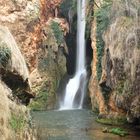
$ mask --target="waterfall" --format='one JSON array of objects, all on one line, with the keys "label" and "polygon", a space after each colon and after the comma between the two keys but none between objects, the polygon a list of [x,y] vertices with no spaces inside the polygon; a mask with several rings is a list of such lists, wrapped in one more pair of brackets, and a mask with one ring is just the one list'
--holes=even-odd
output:
[{"label": "waterfall", "polygon": [[85,94],[87,79],[87,73],[85,65],[85,45],[85,36],[86,18],[85,20],[86,14],[86,0],[77,0],[77,19],[78,17],[77,26],[77,43],[76,66],[76,71],[73,78],[69,80],[68,84],[66,85],[64,101],[62,103],[60,107],[60,109],[67,109],[82,108],[84,98]]}]

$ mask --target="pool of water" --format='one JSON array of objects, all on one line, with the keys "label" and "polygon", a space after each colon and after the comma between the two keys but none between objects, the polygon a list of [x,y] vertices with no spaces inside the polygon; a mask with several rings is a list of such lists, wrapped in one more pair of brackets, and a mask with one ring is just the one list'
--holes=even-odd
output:
[{"label": "pool of water", "polygon": [[31,113],[33,118],[34,123],[38,133],[38,140],[140,140],[140,136],[137,134],[130,131],[132,130],[129,130],[131,135],[129,135],[125,137],[116,136],[116,135],[108,133],[103,133],[102,130],[105,127],[114,127],[112,126],[108,126],[102,125],[96,122],[96,114],[95,114],[88,110],[65,110],[63,111],[43,111],[33,112]]}]

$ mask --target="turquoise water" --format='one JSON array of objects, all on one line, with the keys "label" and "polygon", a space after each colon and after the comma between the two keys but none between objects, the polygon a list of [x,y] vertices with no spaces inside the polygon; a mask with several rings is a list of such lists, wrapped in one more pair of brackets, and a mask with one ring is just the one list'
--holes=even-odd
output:
[{"label": "turquoise water", "polygon": [[96,117],[97,116],[90,111],[88,110],[69,110],[67,111],[48,111],[40,112],[42,111],[36,112],[32,112],[32,116],[38,133],[38,140],[140,140],[140,137],[132,132],[131,131],[131,135],[124,137],[122,137],[107,133],[103,133],[102,130],[105,127],[112,127],[110,126],[105,126],[100,124],[95,121]]}]

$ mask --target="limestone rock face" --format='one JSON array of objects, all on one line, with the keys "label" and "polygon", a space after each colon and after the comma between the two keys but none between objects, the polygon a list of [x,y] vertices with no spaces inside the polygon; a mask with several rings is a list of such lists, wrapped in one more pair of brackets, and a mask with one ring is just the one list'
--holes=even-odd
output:
[{"label": "limestone rock face", "polygon": [[[66,64],[65,53],[67,53],[67,49],[66,45],[64,41],[64,37],[69,30],[67,22],[63,18],[59,18],[59,12],[58,8],[60,4],[60,0],[51,1],[41,0],[6,0],[4,1],[0,1],[0,99],[2,100],[0,110],[0,112],[4,112],[0,116],[0,137],[2,140],[9,139],[14,139],[23,140],[34,139],[33,133],[29,126],[31,125],[30,122],[28,108],[22,104],[28,105],[31,97],[32,99],[36,93],[37,95],[37,99],[43,96],[43,100],[41,100],[41,108],[46,109],[54,108],[56,96],[56,92],[59,82],[65,73],[66,71]],[[17,123],[19,120],[21,127],[24,122],[24,127],[19,130],[15,127],[13,123]],[[52,27],[52,22],[54,24]]]},{"label": "limestone rock face", "polygon": [[[18,94],[17,91],[20,87],[22,91],[20,94],[29,94],[29,98],[33,97],[33,95],[31,95],[30,90],[31,87],[29,79],[29,74],[27,66],[23,56],[20,51],[13,37],[7,27],[1,26],[0,27],[0,76],[3,82],[4,81],[7,85],[12,90],[17,93],[17,97],[18,96],[21,96],[19,95]],[[27,102],[25,101],[24,103],[29,103],[29,99]],[[24,100],[23,98],[22,100]]]},{"label": "limestone rock face", "polygon": [[6,70],[14,73],[23,77],[23,80],[25,80],[29,77],[29,73],[27,68],[26,63],[23,56],[20,51],[13,37],[7,27],[1,26],[0,27],[0,36],[1,52],[3,47],[3,49],[5,49],[9,50],[10,55],[9,62],[8,64],[7,62]]},{"label": "limestone rock face", "polygon": [[40,4],[39,0],[32,1],[24,0],[8,0],[4,1],[1,1],[0,4],[0,24],[8,27],[10,31],[14,37],[16,41],[22,52],[23,52],[26,59],[26,61],[30,70],[32,70],[36,63],[36,58],[35,56],[37,52],[36,47],[36,38],[37,26],[40,8]]},{"label": "limestone rock face", "polygon": [[22,140],[28,140],[32,139],[35,140],[34,134],[32,129],[30,128],[29,121],[30,116],[29,114],[29,110],[23,105],[17,102],[16,101],[13,97],[12,92],[13,92],[4,82],[0,81],[0,100],[1,98],[0,107],[0,136],[1,140],[17,140],[15,139]]},{"label": "limestone rock face", "polygon": [[[56,91],[59,85],[60,80],[61,80],[66,72],[66,60],[65,55],[67,52],[67,47],[64,38],[66,34],[69,30],[68,24],[66,20],[60,17],[56,17],[59,15],[55,13],[58,8],[61,1],[41,1],[41,11],[39,27],[38,29],[39,31],[37,35],[38,40],[37,43],[37,49],[36,66],[30,74],[31,83],[33,83],[32,88],[35,93],[37,93],[37,98],[31,103],[31,107],[35,109],[41,109],[45,110],[48,109],[52,109],[55,107],[57,95],[56,97]],[[34,77],[37,76],[36,78]]]},{"label": "limestone rock face", "polygon": [[[37,101],[37,103],[40,102],[39,104],[41,104],[41,108],[46,110],[47,109],[51,109],[55,107],[56,97],[56,91],[59,85],[60,80],[61,80],[66,72],[66,59],[64,54],[67,52],[67,47],[64,40],[64,32],[63,30],[67,31],[67,29],[62,25],[68,25],[66,24],[62,24],[64,20],[65,19],[53,18],[49,18],[49,19],[46,23],[42,29],[43,31],[41,34],[42,41],[42,45],[39,49],[38,58],[38,66],[30,75],[31,82],[33,83],[32,90],[40,96],[39,94],[43,94],[47,96],[45,101]],[[56,31],[57,29],[60,33],[60,34],[57,38],[55,30]],[[52,27],[53,23],[55,25],[56,29],[53,29]],[[59,38],[60,35],[62,38]],[[37,76],[36,78],[34,77]]]},{"label": "limestone rock face", "polygon": [[[23,104],[27,105],[33,96],[30,89],[31,87],[29,79],[29,74],[24,58],[19,49],[13,37],[7,27],[1,26],[0,27],[0,100],[1,98],[0,107],[0,137],[2,140],[9,139],[23,139],[27,134],[27,139],[33,138],[33,134],[31,129],[30,128],[28,123],[29,121],[29,114],[28,110]],[[20,127],[23,125],[23,128]]]},{"label": "limestone rock face", "polygon": [[8,123],[9,125],[8,120],[10,117],[10,111],[8,101],[7,95],[8,93],[8,89],[4,89],[6,88],[0,83],[0,100],[1,98],[0,107],[0,113],[1,111],[0,116],[0,136],[2,140],[7,139],[9,134],[10,133],[8,129]]},{"label": "limestone rock face", "polygon": [[[104,114],[107,114],[113,117],[119,115],[125,116],[131,123],[135,120],[140,118],[140,107],[139,103],[140,89],[139,79],[140,75],[140,48],[139,50],[140,45],[140,41],[139,34],[140,30],[139,11],[138,6],[140,2],[135,0],[130,1],[114,1],[111,7],[110,16],[110,24],[102,36],[105,43],[104,54],[102,58],[102,73],[100,81],[98,82],[93,81],[93,79],[96,79],[96,68],[95,64],[98,63],[95,52],[96,48],[96,39],[95,41],[91,35],[93,42],[93,53],[94,53],[92,69],[93,69],[89,89],[90,89],[91,99],[93,103],[93,109],[97,107],[101,114],[102,112],[100,109],[103,103],[105,108]],[[100,101],[99,96],[103,96]],[[93,30],[92,34],[96,33]],[[99,92],[97,92],[97,89],[100,89]],[[94,105],[96,102],[96,106]],[[99,103],[102,102],[102,104]]]},{"label": "limestone rock face", "polygon": [[92,26],[91,36],[92,44],[91,44],[93,51],[93,59],[91,67],[92,67],[92,73],[89,84],[89,90],[91,99],[92,107],[92,108],[94,111],[98,111],[99,109],[100,113],[101,113],[105,114],[106,112],[106,107],[105,103],[104,98],[101,91],[97,78],[97,70],[96,72],[97,65],[98,59],[97,61],[97,56],[96,41],[96,35],[95,37],[96,31],[96,21],[93,21]]},{"label": "limestone rock face", "polygon": [[[47,0],[16,0],[14,1],[8,0],[0,3],[0,25],[7,26],[17,43],[17,45],[24,56],[28,69],[29,69],[28,76],[24,79],[25,83],[24,85],[26,86],[26,79],[28,84],[31,80],[31,86],[32,90],[35,94],[42,93],[48,94],[52,93],[52,92],[47,92],[53,90],[52,101],[55,97],[55,93],[58,86],[59,81],[63,76],[66,71],[66,62],[64,54],[67,50],[66,51],[66,46],[64,41],[64,37],[69,29],[68,25],[65,19],[59,17],[59,7],[62,0],[45,1]],[[53,30],[51,24],[53,20],[56,24],[57,23]],[[61,33],[61,37],[62,43],[58,43],[59,37],[59,33]],[[54,81],[54,77],[57,77],[57,85]],[[47,71],[50,71],[54,74],[52,75]],[[44,67],[49,67],[49,69],[44,69]],[[47,81],[48,85],[49,86],[45,86]],[[57,35],[57,29],[60,30],[59,31]],[[47,66],[46,64],[52,64]],[[50,104],[54,104],[55,101]],[[14,67],[17,66],[13,64]],[[29,79],[26,78],[29,77]]]}]

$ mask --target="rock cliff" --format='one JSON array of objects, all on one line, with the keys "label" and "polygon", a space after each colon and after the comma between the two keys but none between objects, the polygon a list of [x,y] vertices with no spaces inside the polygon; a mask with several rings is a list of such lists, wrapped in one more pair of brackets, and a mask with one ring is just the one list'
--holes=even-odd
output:
[{"label": "rock cliff", "polygon": [[65,73],[66,71],[66,62],[64,54],[67,52],[67,47],[65,43],[64,37],[69,29],[68,25],[65,19],[64,19],[59,16],[59,7],[61,3],[61,0],[45,1],[47,0],[30,0],[32,1],[24,0],[6,0],[5,2],[1,2],[0,19],[0,24],[8,27],[10,31],[14,37],[19,47],[25,58],[25,60],[29,70],[29,79],[31,83],[32,92],[40,97],[39,92],[47,100],[45,105],[38,103],[33,103],[36,107],[39,106],[44,109],[53,108],[55,104],[56,92],[59,82]]},{"label": "rock cliff", "polygon": [[23,139],[23,137],[26,139],[33,138],[33,132],[30,127],[29,124],[29,112],[27,108],[24,106],[29,103],[30,99],[34,97],[34,96],[31,91],[31,87],[29,79],[29,74],[24,58],[19,49],[13,37],[7,27],[1,26],[0,27],[0,100],[1,98],[0,107],[0,121],[0,136],[2,140],[11,139]]},{"label": "rock cliff", "polygon": [[140,92],[139,94],[140,88],[139,80],[140,74],[140,49],[139,51],[140,43],[140,22],[139,17],[140,19],[140,13],[138,5],[140,5],[140,1],[135,0],[129,1],[130,0],[122,1],[118,0],[118,1],[112,0],[114,1],[103,1],[101,5],[97,2],[94,7],[96,11],[95,16],[92,27],[92,33],[91,35],[93,52],[92,73],[89,86],[90,94],[92,105],[93,110],[96,110],[100,112],[100,116],[110,118],[125,117],[130,122],[134,122],[140,119]]},{"label": "rock cliff", "polygon": [[6,0],[0,2],[0,97],[1,101],[0,114],[0,138],[3,140],[10,139],[14,139],[23,140],[23,138],[27,140],[30,139],[34,139],[33,131],[30,127],[32,126],[31,123],[29,112],[26,106],[28,105],[32,98],[37,97],[31,102],[30,107],[33,109],[37,109],[42,110],[51,109],[55,107],[56,99],[56,91],[58,87],[60,81],[66,72],[66,62],[65,55],[67,52],[67,47],[65,42],[64,37],[69,30],[68,24],[64,18],[59,15],[59,7],[62,0],[55,0],[51,1],[47,0]]}]

